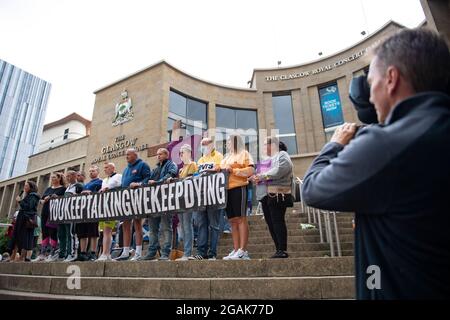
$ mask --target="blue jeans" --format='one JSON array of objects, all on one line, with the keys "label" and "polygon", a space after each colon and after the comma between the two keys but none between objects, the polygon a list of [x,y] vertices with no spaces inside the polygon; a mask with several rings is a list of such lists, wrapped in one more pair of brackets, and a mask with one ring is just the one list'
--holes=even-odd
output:
[{"label": "blue jeans", "polygon": [[224,232],[222,231],[227,230],[231,231],[231,226],[228,219],[226,215],[226,211],[225,210],[221,210],[222,212],[220,218],[220,232]]},{"label": "blue jeans", "polygon": [[149,245],[147,255],[150,256],[155,256],[159,245],[159,230],[165,239],[161,252],[161,256],[169,256],[171,250],[172,234],[172,215],[164,215],[159,217],[149,217],[148,220],[150,232],[149,237]]},{"label": "blue jeans", "polygon": [[179,219],[181,227],[184,247],[184,256],[188,257],[192,256],[193,236],[193,212],[187,212],[189,213],[184,213],[178,214]]},{"label": "blue jeans", "polygon": [[[208,257],[217,256],[217,247],[219,238],[220,230],[220,217],[223,213],[222,210],[215,210],[208,209],[205,211],[197,212],[198,233],[197,246],[197,254],[204,257]],[[210,244],[208,253],[208,237]]]}]

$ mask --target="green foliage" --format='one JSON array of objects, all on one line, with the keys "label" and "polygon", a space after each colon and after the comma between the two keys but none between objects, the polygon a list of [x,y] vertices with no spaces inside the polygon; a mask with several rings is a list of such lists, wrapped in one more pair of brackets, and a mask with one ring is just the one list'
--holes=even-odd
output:
[{"label": "green foliage", "polygon": [[[0,254],[1,254],[7,250],[7,245],[9,240],[10,239],[6,237],[6,232],[7,228],[0,228]],[[4,218],[2,219],[0,219],[0,222],[3,223],[7,223],[8,221],[8,219]]]}]

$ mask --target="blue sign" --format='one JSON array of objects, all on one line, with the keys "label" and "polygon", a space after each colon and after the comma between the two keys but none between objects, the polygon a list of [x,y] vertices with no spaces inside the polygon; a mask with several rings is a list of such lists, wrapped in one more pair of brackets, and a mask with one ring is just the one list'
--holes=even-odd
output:
[{"label": "blue sign", "polygon": [[320,101],[324,128],[332,127],[343,124],[344,122],[339,94],[338,88],[336,84],[319,89]]}]

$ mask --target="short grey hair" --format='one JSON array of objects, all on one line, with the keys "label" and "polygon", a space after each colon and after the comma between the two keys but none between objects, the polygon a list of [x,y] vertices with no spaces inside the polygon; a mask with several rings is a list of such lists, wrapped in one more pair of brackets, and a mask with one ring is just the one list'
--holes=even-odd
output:
[{"label": "short grey hair", "polygon": [[161,151],[168,155],[169,155],[169,153],[168,149],[164,148],[160,148],[156,151],[158,152]]},{"label": "short grey hair", "polygon": [[403,76],[407,79],[412,86],[415,92],[432,91],[440,91],[448,94],[450,89],[450,55],[449,48],[443,37],[436,32],[423,28],[417,29],[403,29],[389,37],[376,47],[373,52],[378,59],[381,65],[384,70],[379,70],[385,72],[388,66],[394,66],[398,68]]},{"label": "short grey hair", "polygon": [[105,165],[111,166],[115,169],[116,168],[115,163],[111,162],[107,162],[103,165],[107,166]]},{"label": "short grey hair", "polygon": [[184,144],[182,147],[181,145],[180,152],[187,151],[192,152],[192,149],[190,145],[188,144]]},{"label": "short grey hair", "polygon": [[136,149],[134,148],[130,148],[126,150],[126,153],[129,152],[133,153],[137,155],[138,155],[138,153]]},{"label": "short grey hair", "polygon": [[209,144],[214,142],[212,138],[208,137],[206,137],[202,139],[201,142],[201,143],[205,142]]}]

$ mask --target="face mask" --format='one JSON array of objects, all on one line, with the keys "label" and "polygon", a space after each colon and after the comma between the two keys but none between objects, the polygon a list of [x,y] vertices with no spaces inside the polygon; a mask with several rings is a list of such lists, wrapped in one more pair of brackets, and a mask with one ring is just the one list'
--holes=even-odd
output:
[{"label": "face mask", "polygon": [[185,163],[189,161],[190,160],[191,160],[190,154],[182,153],[181,158],[181,160]]},{"label": "face mask", "polygon": [[205,155],[209,154],[210,150],[211,149],[207,146],[201,146],[201,151],[203,155]]}]

